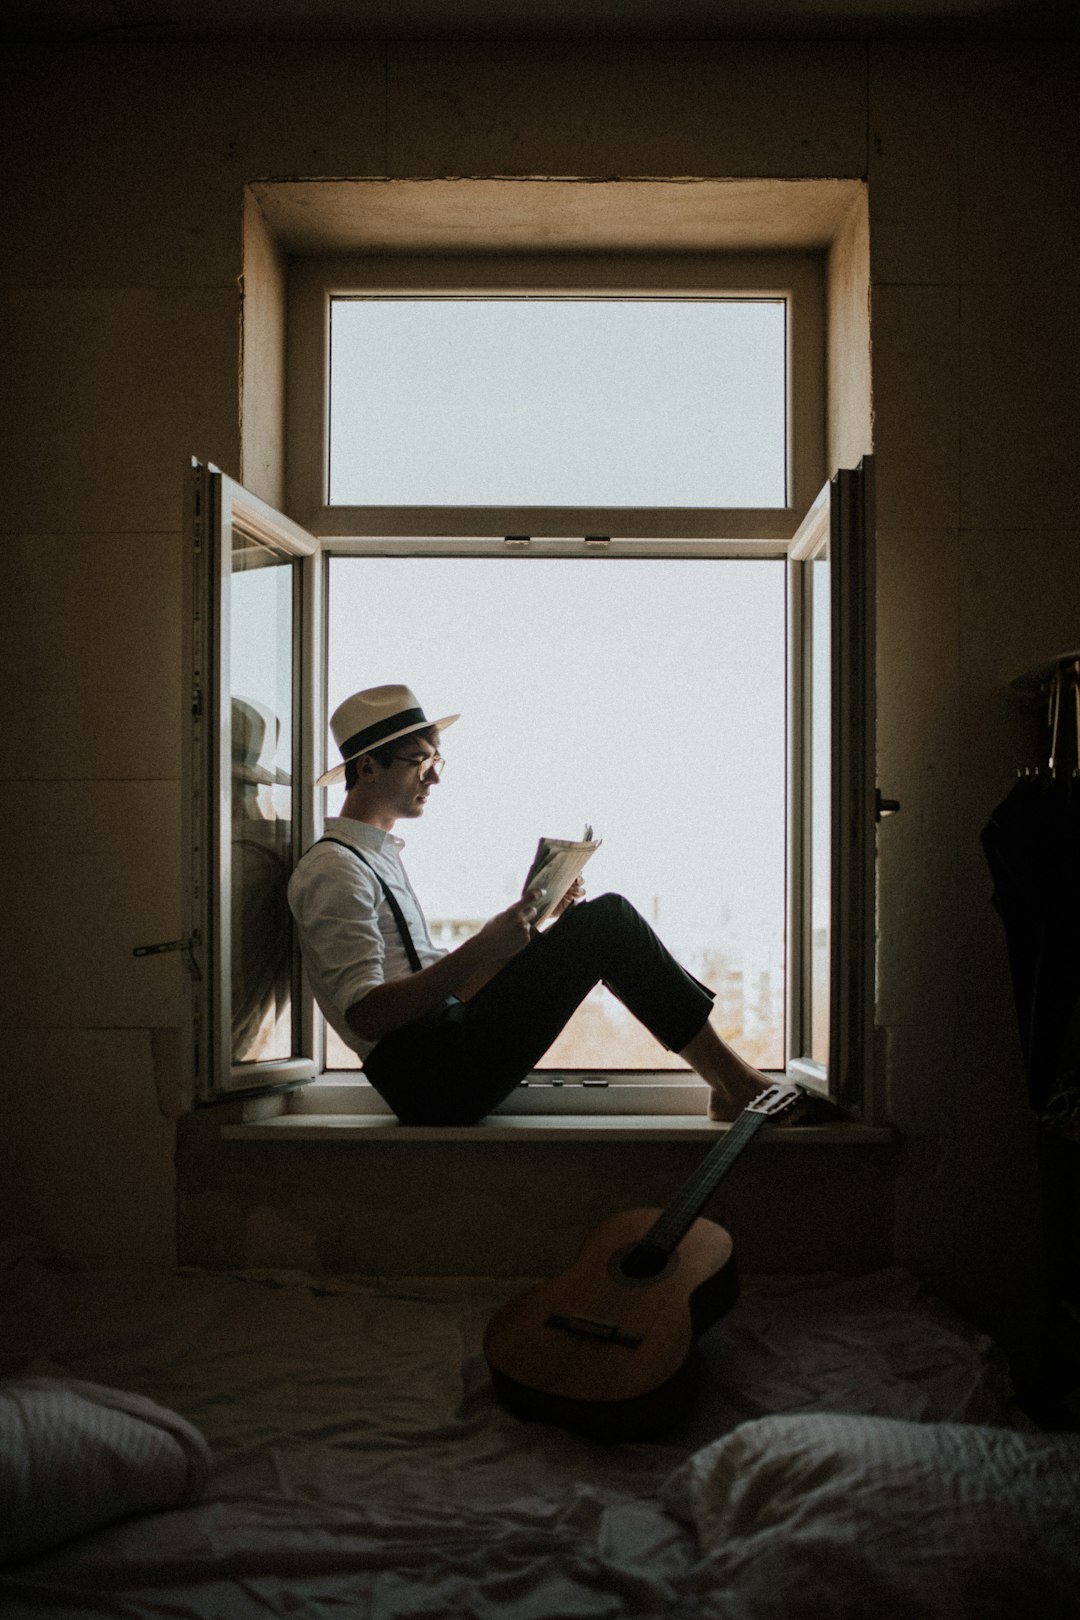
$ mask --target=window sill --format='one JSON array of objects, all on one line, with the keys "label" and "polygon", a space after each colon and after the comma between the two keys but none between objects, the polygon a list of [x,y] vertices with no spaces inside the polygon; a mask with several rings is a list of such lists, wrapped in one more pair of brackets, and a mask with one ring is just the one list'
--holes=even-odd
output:
[{"label": "window sill", "polygon": [[[269,1117],[247,1119],[221,1126],[221,1136],[226,1140],[251,1141],[343,1143],[347,1141],[380,1142],[438,1142],[503,1143],[527,1139],[529,1143],[591,1140],[655,1142],[683,1141],[713,1143],[730,1128],[695,1115],[548,1114],[492,1117],[474,1126],[405,1126],[383,1115],[343,1114],[299,1114],[282,1112]],[[846,1122],[822,1125],[764,1126],[760,1140],[789,1145],[884,1145],[895,1141],[891,1128]]]}]

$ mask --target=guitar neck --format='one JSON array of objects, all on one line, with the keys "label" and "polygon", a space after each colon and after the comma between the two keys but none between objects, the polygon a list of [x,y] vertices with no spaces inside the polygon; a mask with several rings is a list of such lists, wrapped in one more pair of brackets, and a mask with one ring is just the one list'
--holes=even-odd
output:
[{"label": "guitar neck", "polygon": [[675,1248],[734,1164],[761,1127],[768,1122],[768,1115],[744,1110],[734,1122],[722,1141],[712,1150],[698,1169],[688,1180],[641,1241],[640,1248],[670,1253]]}]

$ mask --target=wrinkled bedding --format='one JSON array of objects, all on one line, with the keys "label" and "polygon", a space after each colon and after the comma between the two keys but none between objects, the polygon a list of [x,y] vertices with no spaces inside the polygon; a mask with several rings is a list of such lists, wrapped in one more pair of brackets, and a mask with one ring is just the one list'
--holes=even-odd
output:
[{"label": "wrinkled bedding", "polygon": [[1080,1434],[1026,1433],[980,1424],[928,1423],[839,1413],[806,1413],[753,1420],[693,1455],[667,1482],[661,1495],[671,1510],[694,1525],[702,1555],[695,1573],[702,1614],[713,1620],[818,1620],[862,1612],[886,1620],[1012,1620],[1029,1614],[1041,1620],[1072,1620],[1080,1611]]},{"label": "wrinkled bedding", "polygon": [[214,1465],[203,1498],[185,1507],[128,1518],[0,1571],[0,1612],[5,1616],[169,1616],[170,1620],[340,1614],[375,1620],[451,1615],[484,1620],[705,1614],[696,1527],[661,1500],[664,1482],[704,1446],[770,1413],[863,1413],[922,1423],[947,1421],[1025,1427],[1011,1406],[1003,1362],[991,1343],[924,1294],[913,1278],[895,1269],[862,1279],[746,1279],[738,1304],[702,1341],[705,1376],[700,1397],[686,1422],[663,1441],[607,1448],[509,1417],[494,1401],[480,1349],[484,1324],[518,1283],[470,1279],[369,1283],[288,1273],[102,1273],[58,1268],[54,1258],[22,1253],[0,1270],[0,1373],[76,1378],[132,1392],[177,1413],[207,1438]]},{"label": "wrinkled bedding", "polygon": [[200,1432],[176,1414],[140,1396],[79,1379],[30,1377],[0,1381],[0,1563],[30,1556],[122,1517],[192,1503],[203,1494],[211,1466],[210,1450]]}]

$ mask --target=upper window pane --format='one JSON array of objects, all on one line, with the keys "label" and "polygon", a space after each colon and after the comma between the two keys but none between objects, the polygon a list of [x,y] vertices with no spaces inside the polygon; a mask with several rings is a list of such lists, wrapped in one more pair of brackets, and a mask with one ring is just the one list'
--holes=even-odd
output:
[{"label": "upper window pane", "polygon": [[334,298],[331,319],[329,501],[334,506],[538,506],[700,508],[783,508],[786,504],[786,305],[783,299],[387,298]]}]

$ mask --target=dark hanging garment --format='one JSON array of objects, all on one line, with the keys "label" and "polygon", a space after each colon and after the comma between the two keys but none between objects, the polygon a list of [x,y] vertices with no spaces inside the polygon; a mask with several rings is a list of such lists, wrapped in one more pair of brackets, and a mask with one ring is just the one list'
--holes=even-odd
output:
[{"label": "dark hanging garment", "polygon": [[994,882],[993,903],[1004,923],[1030,1101],[1037,1114],[1062,1126],[1071,1136],[1073,1125],[1080,1130],[1080,780],[1071,774],[1064,778],[1030,777],[1019,779],[982,831],[982,844]]}]

